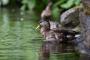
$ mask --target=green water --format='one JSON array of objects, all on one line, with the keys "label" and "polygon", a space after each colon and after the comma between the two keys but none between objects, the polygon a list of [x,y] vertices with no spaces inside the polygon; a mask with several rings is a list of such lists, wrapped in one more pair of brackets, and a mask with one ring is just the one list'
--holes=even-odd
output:
[{"label": "green water", "polygon": [[31,12],[27,13],[21,12],[18,10],[12,10],[4,9],[0,9],[0,60],[37,60],[38,58],[38,53],[41,43],[41,36],[38,30],[35,29],[38,23],[39,22],[36,22],[38,19],[36,15],[34,14],[36,13]]},{"label": "green water", "polygon": [[[38,23],[38,19],[39,20],[37,15],[35,14],[37,13],[31,12],[21,12],[17,9],[14,10],[13,8],[12,10],[3,8],[4,9],[0,9],[0,60],[38,60],[40,47],[43,39],[42,38],[39,32],[40,31],[35,29]],[[75,56],[71,55],[61,55],[57,54],[55,55],[51,54],[51,60],[78,60],[73,58]]]}]

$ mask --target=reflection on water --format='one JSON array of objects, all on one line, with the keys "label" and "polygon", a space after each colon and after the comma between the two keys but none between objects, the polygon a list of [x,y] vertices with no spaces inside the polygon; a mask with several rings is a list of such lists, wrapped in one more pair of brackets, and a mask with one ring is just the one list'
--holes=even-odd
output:
[{"label": "reflection on water", "polygon": [[37,22],[34,22],[34,20],[38,20],[37,19],[34,13],[26,14],[28,13],[23,14],[18,11],[13,11],[5,9],[0,9],[0,60],[37,60],[38,58],[38,52],[41,41],[40,39],[41,35],[38,33],[39,32],[35,30],[36,25],[37,27]]},{"label": "reflection on water", "polygon": [[[28,13],[24,12],[20,12],[20,11],[16,9],[16,10],[0,9],[0,60],[38,60],[38,53],[40,49],[41,44],[43,39],[42,39],[40,34],[39,31],[38,31],[35,29],[37,25],[38,21],[37,21],[38,19],[34,12],[30,12]],[[71,59],[76,60],[78,59],[74,59],[74,56],[72,55],[71,54],[69,58],[68,57],[69,55],[65,54],[67,55],[52,54],[51,55],[51,60],[73,60]]]}]

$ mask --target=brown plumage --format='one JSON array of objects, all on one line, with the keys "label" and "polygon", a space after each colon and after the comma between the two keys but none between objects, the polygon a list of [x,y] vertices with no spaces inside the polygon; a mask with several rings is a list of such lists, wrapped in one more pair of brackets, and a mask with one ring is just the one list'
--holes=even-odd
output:
[{"label": "brown plumage", "polygon": [[51,8],[52,2],[50,2],[42,13],[41,16],[41,18],[50,17],[51,15]]}]

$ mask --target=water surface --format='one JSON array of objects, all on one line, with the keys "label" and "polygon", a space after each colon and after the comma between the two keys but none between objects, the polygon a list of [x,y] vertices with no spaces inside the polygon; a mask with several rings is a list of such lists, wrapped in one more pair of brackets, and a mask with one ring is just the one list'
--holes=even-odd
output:
[{"label": "water surface", "polygon": [[7,9],[3,8],[4,9],[0,9],[0,60],[37,60],[38,58],[38,54],[39,48],[41,44],[41,36],[38,30],[35,29],[38,23],[37,21],[38,19],[34,12],[30,12],[28,13],[24,12],[20,12],[18,9],[14,10],[15,9],[11,10]]},{"label": "water surface", "polygon": [[[0,7],[0,60],[38,60],[40,49],[43,39],[40,33],[38,32],[40,31],[35,29],[38,24],[39,18],[36,14],[37,13],[31,12],[33,11],[26,12],[22,12],[17,9],[7,9],[3,8],[2,10]],[[77,58],[75,59],[75,56],[71,54],[51,54],[50,60],[73,60],[77,60]]]}]

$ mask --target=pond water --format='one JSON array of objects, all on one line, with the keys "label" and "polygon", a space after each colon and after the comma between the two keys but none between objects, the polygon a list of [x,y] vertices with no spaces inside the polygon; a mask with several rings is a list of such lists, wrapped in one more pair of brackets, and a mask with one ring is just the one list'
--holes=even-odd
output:
[{"label": "pond water", "polygon": [[0,60],[37,60],[38,56],[38,52],[41,41],[41,36],[38,30],[35,29],[37,25],[38,22],[36,22],[37,18],[37,16],[32,12],[29,13],[19,12],[19,10],[14,10],[4,9],[0,9]]},{"label": "pond water", "polygon": [[[0,60],[38,60],[39,55],[38,55],[40,48],[43,38],[42,38],[40,33],[38,32],[40,31],[35,29],[38,24],[38,20],[39,20],[37,15],[33,12],[28,12],[30,13],[24,12],[20,12],[17,8],[16,10],[12,9],[13,10],[2,8],[4,9],[0,9]],[[69,59],[67,59],[68,56],[63,57],[62,55],[63,59],[61,59],[59,55],[57,54],[56,56],[52,55],[51,58],[51,60],[66,60],[70,60],[70,58],[73,58],[72,54]]]}]

